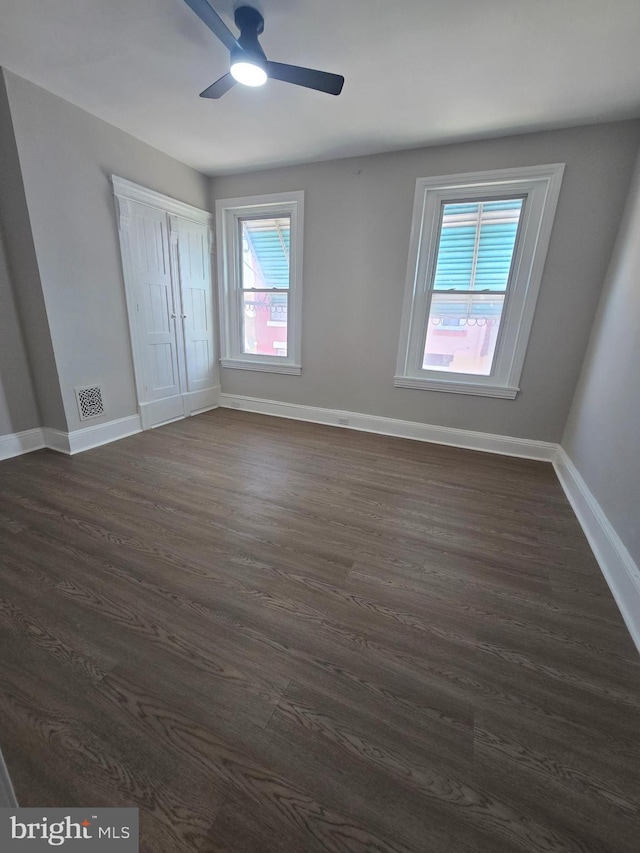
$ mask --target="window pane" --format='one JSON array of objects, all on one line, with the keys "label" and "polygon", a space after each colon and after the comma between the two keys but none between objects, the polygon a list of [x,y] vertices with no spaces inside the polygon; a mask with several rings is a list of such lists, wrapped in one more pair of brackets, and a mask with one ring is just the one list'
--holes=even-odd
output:
[{"label": "window pane", "polygon": [[442,218],[433,290],[477,290],[506,291],[523,203],[522,198],[466,203],[445,203],[442,207]]},{"label": "window pane", "polygon": [[491,373],[505,296],[501,294],[475,294],[433,293],[431,305],[422,367],[426,369],[487,376]]},{"label": "window pane", "polygon": [[242,316],[243,320],[243,353],[287,357],[287,331],[288,293],[252,293],[244,292],[242,296],[243,306]]},{"label": "window pane", "polygon": [[242,254],[242,280],[241,285],[243,289],[267,289],[272,288],[289,289],[290,223],[290,216],[275,218],[246,219],[240,221]]}]

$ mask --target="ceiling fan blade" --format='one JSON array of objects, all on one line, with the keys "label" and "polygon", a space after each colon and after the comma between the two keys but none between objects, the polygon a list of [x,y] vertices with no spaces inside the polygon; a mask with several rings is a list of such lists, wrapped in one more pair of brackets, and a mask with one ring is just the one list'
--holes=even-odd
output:
[{"label": "ceiling fan blade", "polygon": [[212,84],[202,92],[200,93],[200,97],[205,98],[216,99],[220,98],[235,85],[236,81],[230,73],[227,73]]},{"label": "ceiling fan blade", "polygon": [[198,16],[203,22],[220,40],[227,48],[230,51],[238,48],[239,44],[236,38],[232,33],[218,14],[210,5],[206,0],[184,0],[187,4]]},{"label": "ceiling fan blade", "polygon": [[267,66],[267,73],[270,78],[279,80],[334,95],[340,95],[344,82],[343,76],[307,68],[268,61]]}]

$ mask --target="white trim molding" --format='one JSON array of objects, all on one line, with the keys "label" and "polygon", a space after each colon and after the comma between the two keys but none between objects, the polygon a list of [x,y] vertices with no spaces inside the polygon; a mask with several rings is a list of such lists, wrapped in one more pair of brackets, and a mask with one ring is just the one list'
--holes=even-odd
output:
[{"label": "white trim molding", "polygon": [[45,438],[47,448],[56,452],[70,455],[70,450],[69,433],[52,428],[44,427],[43,431]]},{"label": "white trim molding", "polygon": [[[142,431],[142,416],[138,414],[68,432],[46,427],[0,436],[0,461],[5,460],[45,448],[67,455],[74,455],[136,434]],[[180,396],[180,413],[166,422],[202,413],[218,407],[220,386],[201,392],[194,392]]]},{"label": "white trim molding", "polygon": [[189,392],[183,395],[185,417],[193,416],[218,407],[221,389],[219,385],[200,391]]},{"label": "white trim molding", "polygon": [[469,382],[443,379],[444,380],[433,379],[429,380],[395,375],[394,380],[395,387],[443,391],[461,394],[509,399],[515,399],[519,391],[519,387],[514,387],[494,385],[481,385]]},{"label": "white trim molding", "polygon": [[143,430],[139,414],[68,432],[64,432],[50,428],[43,429],[47,448],[68,455],[73,455],[135,434]]},{"label": "white trim molding", "polygon": [[300,365],[282,365],[274,363],[249,362],[239,359],[230,359],[224,358],[220,360],[221,367],[226,368],[277,373],[293,375],[301,375],[302,370]]},{"label": "white trim molding", "polygon": [[[545,165],[416,179],[416,183],[398,353],[394,383],[396,387],[411,388],[512,399],[516,397],[530,333],[562,180],[564,164]],[[428,367],[423,364],[432,299],[435,294],[455,296],[456,287],[446,290],[434,289],[445,204],[465,202],[484,202],[509,198],[522,199],[522,205],[509,275],[504,291],[496,291],[495,298],[504,300],[490,375],[478,375]],[[491,297],[491,291],[477,290],[476,296]],[[460,295],[475,292],[459,290]]]},{"label": "white trim molding", "polygon": [[140,403],[139,407],[142,429],[150,429],[171,422],[216,408],[220,394],[221,386],[217,385],[200,391],[187,392],[153,401]]},{"label": "white trim molding", "polygon": [[47,446],[44,433],[41,428],[37,428],[1,436],[0,437],[0,461],[15,457],[20,455],[44,448]]},{"label": "white trim molding", "polygon": [[640,653],[640,570],[576,467],[564,449],[559,445],[553,462],[555,470],[565,493],[582,528],[634,642]]},{"label": "white trim molding", "polygon": [[[304,202],[304,191],[290,192],[216,200],[216,215],[219,240],[217,257],[221,363],[223,368],[261,371],[275,373],[301,375]],[[243,290],[241,225],[245,219],[268,219],[288,216],[290,223],[289,259],[289,287],[278,289],[287,296],[287,356],[250,353],[244,351],[243,313],[242,302],[244,295],[252,293],[253,289]],[[257,293],[275,292],[268,288]]]},{"label": "white trim molding", "polygon": [[294,404],[278,401],[221,393],[219,403],[220,407],[236,409],[291,419],[336,426],[354,430],[398,437],[516,457],[547,461],[552,461],[556,452],[557,445],[552,443],[445,427],[360,413]]},{"label": "white trim molding", "polygon": [[134,415],[85,428],[68,433],[69,451],[71,455],[122,439],[138,433],[142,431],[140,415]]},{"label": "white trim molding", "polygon": [[112,175],[111,180],[114,194],[119,202],[119,223],[121,230],[126,230],[129,224],[130,213],[126,201],[130,200],[156,207],[160,207],[166,212],[195,221],[210,225],[213,220],[212,214],[206,211],[114,175]]}]

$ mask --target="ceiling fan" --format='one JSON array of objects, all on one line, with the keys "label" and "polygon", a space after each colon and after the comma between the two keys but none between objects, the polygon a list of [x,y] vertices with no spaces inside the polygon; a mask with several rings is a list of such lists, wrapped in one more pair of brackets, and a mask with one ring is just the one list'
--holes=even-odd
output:
[{"label": "ceiling fan", "polygon": [[200,97],[216,99],[221,97],[237,82],[250,86],[259,86],[264,84],[268,78],[274,79],[339,96],[344,83],[344,76],[307,68],[268,61],[258,41],[258,36],[264,31],[264,19],[257,10],[249,6],[241,6],[235,10],[234,20],[241,33],[238,38],[234,36],[218,14],[206,0],[184,0],[187,4],[230,51],[230,71],[200,93]]}]

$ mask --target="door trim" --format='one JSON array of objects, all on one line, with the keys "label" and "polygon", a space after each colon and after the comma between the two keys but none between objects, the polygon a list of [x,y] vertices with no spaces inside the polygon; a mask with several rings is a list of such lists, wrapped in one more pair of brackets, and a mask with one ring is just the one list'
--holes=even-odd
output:
[{"label": "door trim", "polygon": [[221,390],[219,385],[208,389],[176,395],[159,400],[139,404],[141,421],[143,430],[151,429],[173,421],[185,418],[218,407]]},{"label": "door trim", "polygon": [[122,198],[141,203],[200,223],[213,225],[213,215],[207,211],[172,198],[163,194],[116,176],[112,174],[111,179],[114,195],[118,198]]}]

